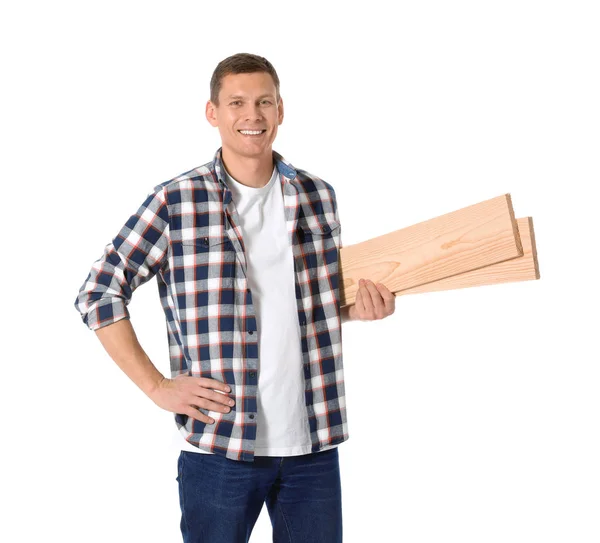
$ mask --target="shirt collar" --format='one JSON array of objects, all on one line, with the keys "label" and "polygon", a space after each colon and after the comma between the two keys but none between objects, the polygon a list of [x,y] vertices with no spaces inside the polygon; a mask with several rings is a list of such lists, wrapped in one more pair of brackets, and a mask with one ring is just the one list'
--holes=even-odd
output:
[{"label": "shirt collar", "polygon": [[[284,159],[280,154],[275,151],[272,151],[275,165],[280,174],[282,174],[286,184],[295,179],[297,172],[293,165]],[[226,180],[225,169],[222,160],[222,146],[215,153],[212,163],[212,168],[215,173],[218,180],[226,186]]]}]

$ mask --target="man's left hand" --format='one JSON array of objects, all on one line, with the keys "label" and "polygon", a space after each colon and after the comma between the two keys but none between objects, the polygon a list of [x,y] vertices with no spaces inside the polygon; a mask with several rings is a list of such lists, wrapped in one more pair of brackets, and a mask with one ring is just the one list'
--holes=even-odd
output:
[{"label": "man's left hand", "polygon": [[395,307],[395,295],[384,285],[380,283],[376,284],[369,280],[360,279],[357,293],[355,303],[349,307],[348,314],[350,320],[356,320],[369,321],[382,319],[394,313]]}]

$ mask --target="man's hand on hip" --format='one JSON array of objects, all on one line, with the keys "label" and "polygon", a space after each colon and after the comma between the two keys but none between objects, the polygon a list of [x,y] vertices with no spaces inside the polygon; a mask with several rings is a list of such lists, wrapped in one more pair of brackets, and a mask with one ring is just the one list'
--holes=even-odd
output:
[{"label": "man's hand on hip", "polygon": [[223,413],[228,413],[235,402],[227,393],[231,390],[228,385],[214,379],[193,377],[188,375],[179,375],[173,379],[164,378],[152,392],[149,396],[158,406],[168,411],[187,415],[201,422],[212,424],[214,420],[200,412],[197,408],[202,408]]}]

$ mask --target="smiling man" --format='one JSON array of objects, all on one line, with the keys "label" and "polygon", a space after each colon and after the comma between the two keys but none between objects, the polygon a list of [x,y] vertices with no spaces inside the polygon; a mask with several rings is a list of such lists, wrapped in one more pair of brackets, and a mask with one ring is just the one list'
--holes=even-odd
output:
[{"label": "smiling man", "polygon": [[277,134],[278,126],[282,123],[284,114],[283,103],[273,77],[267,72],[228,74],[219,79],[216,71],[211,88],[211,99],[206,106],[206,116],[211,125],[219,129],[222,145],[222,159],[230,176],[245,186],[260,188],[270,179],[273,168],[272,146]]},{"label": "smiling man", "polygon": [[[156,186],[93,265],[74,302],[87,326],[96,334],[113,360],[159,407],[174,413],[182,448],[177,465],[181,513],[181,531],[185,542],[246,543],[265,502],[273,527],[273,542],[342,542],[341,484],[337,446],[348,439],[342,357],[341,326],[345,320],[378,320],[394,313],[395,296],[384,286],[365,281],[359,288],[355,304],[340,311],[338,254],[341,247],[341,228],[334,189],[329,183],[291,164],[271,148],[285,114],[276,71],[264,57],[243,53],[220,61],[212,76],[205,118],[219,130],[222,144],[210,162]],[[137,340],[126,308],[135,289],[156,275],[168,331],[171,377],[167,379],[157,370]]]}]

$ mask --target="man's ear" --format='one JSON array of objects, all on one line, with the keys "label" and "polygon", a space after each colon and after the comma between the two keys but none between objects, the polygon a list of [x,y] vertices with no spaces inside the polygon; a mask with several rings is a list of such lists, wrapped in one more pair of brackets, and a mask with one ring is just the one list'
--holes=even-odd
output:
[{"label": "man's ear", "polygon": [[210,100],[206,102],[205,114],[208,121],[213,127],[217,127],[218,125],[218,120],[216,112],[216,107]]},{"label": "man's ear", "polygon": [[283,121],[284,116],[284,112],[283,99],[280,97],[278,109],[278,124],[281,125]]}]

